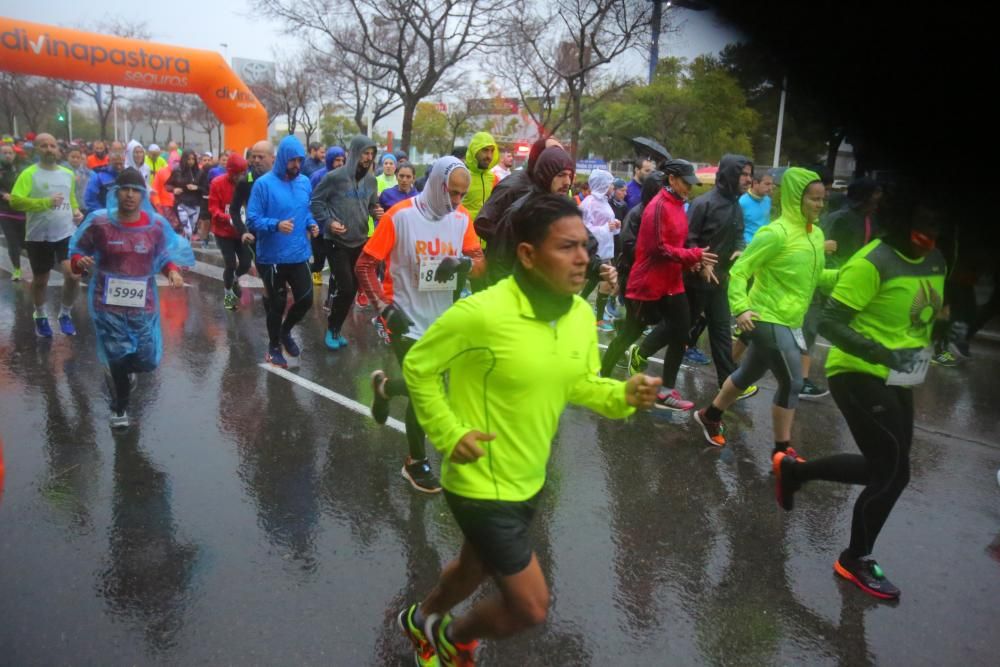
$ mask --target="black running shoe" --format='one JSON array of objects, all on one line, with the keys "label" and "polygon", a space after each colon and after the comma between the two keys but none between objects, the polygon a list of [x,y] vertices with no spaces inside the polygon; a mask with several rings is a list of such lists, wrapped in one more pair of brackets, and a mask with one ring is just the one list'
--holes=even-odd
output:
[{"label": "black running shoe", "polygon": [[881,568],[875,560],[870,558],[856,559],[842,553],[839,559],[835,562],[834,567],[836,574],[853,583],[863,591],[879,599],[896,600],[900,597],[900,590],[886,578]]},{"label": "black running shoe", "polygon": [[441,492],[441,487],[439,481],[433,473],[430,465],[427,459],[415,461],[408,457],[401,471],[402,476],[417,490],[426,493],[437,493]]},{"label": "black running shoe", "polygon": [[799,398],[805,400],[816,400],[826,396],[830,393],[828,389],[816,385],[809,380],[805,380],[799,394]]},{"label": "black running shoe", "polygon": [[376,423],[381,424],[385,424],[389,415],[389,399],[382,394],[382,389],[386,380],[386,374],[381,370],[376,370],[371,375],[373,397],[371,407],[371,414]]}]

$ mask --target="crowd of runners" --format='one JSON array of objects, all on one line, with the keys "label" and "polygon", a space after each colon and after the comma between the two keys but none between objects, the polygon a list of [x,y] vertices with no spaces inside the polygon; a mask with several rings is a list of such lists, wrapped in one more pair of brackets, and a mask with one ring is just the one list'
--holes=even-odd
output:
[{"label": "crowd of runners", "polygon": [[[302,355],[294,330],[317,301],[328,311],[324,354],[339,354],[351,344],[344,327],[353,309],[364,309],[374,327],[351,334],[380,336],[391,346],[399,365],[373,372],[371,418],[384,425],[393,400],[406,400],[404,477],[418,492],[442,493],[466,540],[427,596],[400,611],[396,620],[421,665],[473,665],[479,640],[505,638],[546,620],[550,596],[528,532],[546,481],[546,466],[562,412],[569,402],[618,420],[645,408],[689,415],[705,444],[728,447],[724,415],[735,403],[758,395],[757,382],[770,371],[778,385],[772,397],[772,465],[777,503],[788,511],[805,483],[823,481],[860,486],[848,542],[833,569],[875,598],[896,599],[901,593],[871,556],[880,531],[908,482],[913,426],[913,387],[924,382],[930,363],[950,365],[971,355],[969,341],[997,311],[997,294],[981,309],[969,304],[954,234],[934,199],[885,191],[873,180],[858,177],[843,194],[832,192],[827,175],[806,168],[766,169],[739,155],[722,155],[714,184],[706,190],[693,163],[664,154],[639,155],[629,181],[599,169],[578,182],[574,157],[553,137],[540,137],[519,169],[488,133],[477,133],[463,149],[435,161],[420,178],[404,152],[379,154],[374,140],[357,135],[347,148],[303,144],[293,135],[215,159],[169,145],[165,156],[156,145],[62,146],[49,134],[0,144],[0,213],[14,280],[20,280],[22,248],[30,264],[35,330],[40,338],[52,338],[51,312],[62,335],[76,335],[73,312],[82,280],[108,385],[112,429],[129,429],[129,399],[138,374],[155,371],[162,357],[157,276],[176,287],[195,260],[192,244],[216,245],[224,259],[222,307],[238,309],[241,276],[253,271],[263,282],[267,363],[284,368]],[[814,459],[791,435],[799,400],[822,400],[830,393],[860,451]],[[715,396],[682,396],[677,379],[682,365],[714,364],[719,390]],[[489,578],[497,590],[458,616],[450,614]],[[49,275],[58,268],[65,276],[58,306],[47,304]],[[824,369],[813,368],[810,357],[819,335],[831,344]],[[665,347],[660,377],[646,375],[648,360]],[[440,452],[440,473],[434,472],[425,443]],[[598,335],[612,337],[602,357]],[[710,355],[697,349],[704,334]]]}]

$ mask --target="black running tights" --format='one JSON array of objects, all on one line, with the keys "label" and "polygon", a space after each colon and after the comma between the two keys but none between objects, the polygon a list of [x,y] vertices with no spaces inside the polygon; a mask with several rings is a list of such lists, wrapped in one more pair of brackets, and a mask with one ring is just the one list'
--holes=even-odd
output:
[{"label": "black running tights", "polygon": [[[414,461],[426,458],[425,441],[425,434],[416,416],[412,403],[408,400],[405,418],[405,427],[410,456]],[[392,346],[398,361],[400,369],[399,378],[390,378],[386,383],[385,392],[388,397],[398,396],[409,396],[405,381],[402,376],[402,367],[406,355],[416,342],[412,339],[403,337],[393,338]]]},{"label": "black running tights", "polygon": [[[257,264],[258,274],[263,283],[265,290],[264,306],[266,315],[269,345],[273,347],[279,345],[283,335],[289,333],[296,324],[302,319],[312,306],[313,294],[313,286],[308,261],[294,264]],[[293,304],[285,314],[289,287],[293,296]]]},{"label": "black running tights", "polygon": [[829,384],[834,400],[844,416],[861,454],[838,454],[797,464],[793,468],[795,481],[823,480],[865,486],[854,506],[849,555],[858,558],[871,554],[876,540],[893,507],[910,480],[910,453],[913,429],[913,398],[911,389],[886,385],[882,379],[864,373],[846,373],[829,377]]}]

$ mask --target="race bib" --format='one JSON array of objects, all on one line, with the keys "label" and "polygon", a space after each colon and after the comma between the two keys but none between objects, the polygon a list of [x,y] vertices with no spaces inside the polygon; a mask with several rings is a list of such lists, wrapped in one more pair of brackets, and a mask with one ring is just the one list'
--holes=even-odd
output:
[{"label": "race bib", "polygon": [[796,328],[791,330],[794,339],[796,343],[799,348],[803,353],[807,352],[807,347],[803,332],[801,328]]},{"label": "race bib", "polygon": [[142,280],[107,277],[105,282],[104,301],[106,305],[133,308],[144,308],[146,303],[147,280]]},{"label": "race bib", "polygon": [[457,275],[453,275],[448,281],[442,282],[435,281],[434,276],[443,258],[435,258],[421,257],[418,279],[419,292],[438,291],[451,292],[455,290],[457,286]]},{"label": "race bib", "polygon": [[890,370],[890,373],[886,380],[886,385],[891,386],[915,386],[923,383],[927,373],[932,355],[931,348],[924,348],[917,356],[917,362],[913,371],[906,373]]}]

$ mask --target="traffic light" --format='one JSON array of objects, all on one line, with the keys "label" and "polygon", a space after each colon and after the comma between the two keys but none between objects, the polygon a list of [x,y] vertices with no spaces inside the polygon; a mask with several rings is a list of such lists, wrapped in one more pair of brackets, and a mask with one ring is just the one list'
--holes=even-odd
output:
[{"label": "traffic light", "polygon": [[60,110],[57,115],[57,120],[60,122],[65,122],[66,119],[66,115],[64,111]]}]

